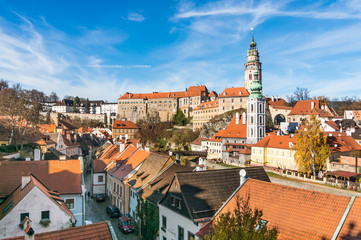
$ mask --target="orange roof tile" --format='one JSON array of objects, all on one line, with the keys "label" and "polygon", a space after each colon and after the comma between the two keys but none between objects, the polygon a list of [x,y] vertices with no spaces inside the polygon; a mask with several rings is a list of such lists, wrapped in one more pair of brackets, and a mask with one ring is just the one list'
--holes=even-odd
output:
[{"label": "orange roof tile", "polygon": [[[55,231],[39,233],[34,235],[35,240],[50,240],[48,239],[57,240],[69,239],[84,240],[90,239],[103,240],[113,240],[111,233],[106,222],[99,222],[97,223],[69,228]],[[22,235],[21,237],[11,238],[6,240],[23,240],[24,238]]]},{"label": "orange roof tile", "polygon": [[119,120],[115,120],[113,124],[113,129],[137,129],[139,128],[136,124],[131,121],[125,121]]},{"label": "orange roof tile", "polygon": [[209,97],[217,97],[218,95],[215,91],[211,91],[209,95]]},{"label": "orange roof tile", "polygon": [[219,96],[219,98],[228,97],[248,97],[249,95],[249,94],[245,87],[240,87],[238,88],[226,88]]},{"label": "orange roof tile", "polygon": [[361,198],[357,197],[354,202],[350,211],[345,221],[339,234],[337,239],[347,240],[356,239],[360,239],[361,237],[361,220],[360,222],[361,216]]},{"label": "orange roof tile", "polygon": [[266,147],[273,148],[288,149],[290,148],[290,144],[288,143],[296,144],[296,141],[294,137],[291,136],[293,135],[267,135],[257,143],[254,145],[252,146],[257,147]]},{"label": "orange roof tile", "polygon": [[247,138],[247,120],[245,124],[242,124],[242,114],[239,114],[239,122],[240,123],[236,124],[236,116],[238,115],[235,115],[227,127],[220,135],[224,138],[226,137],[231,138]]},{"label": "orange roof tile", "polygon": [[200,137],[196,139],[192,142],[190,143],[196,145],[201,145],[201,142],[204,141],[208,140],[208,138],[204,138]]},{"label": "orange roof tile", "polygon": [[134,169],[147,158],[150,153],[150,152],[139,149],[138,150],[115,171],[114,171],[113,175],[119,179],[123,179],[124,178]]},{"label": "orange roof tile", "polygon": [[[23,189],[21,185],[17,187],[15,191],[10,195],[4,203],[0,205],[0,219],[1,219],[6,216],[6,214],[10,212],[10,210],[14,208],[30,191],[35,187],[39,188],[42,192],[60,208],[75,220],[75,218],[71,212],[60,197],[58,193],[54,192],[51,191],[47,188],[37,179],[32,175],[30,175],[30,181]],[[9,210],[5,212],[3,211],[10,201],[13,201],[12,206]]]},{"label": "orange roof tile", "polygon": [[[304,100],[302,101],[298,101],[289,114],[290,115],[318,115],[322,117],[333,117],[337,115],[337,114],[326,106],[325,105],[325,109],[321,109],[321,105],[319,100]],[[312,104],[314,104],[314,106],[312,109]]]},{"label": "orange roof tile", "polygon": [[44,124],[40,124],[36,125],[39,127],[40,132],[45,133],[55,133],[56,127],[56,125]]},{"label": "orange roof tile", "polygon": [[320,239],[331,239],[339,223],[350,200],[350,197],[341,196],[298,188],[272,183],[257,180],[249,178],[219,213],[223,213],[235,210],[237,197],[245,198],[249,197],[249,204],[252,209],[258,209],[263,211],[262,219],[267,221],[267,227],[278,227],[279,234],[277,239],[296,239],[301,240]]},{"label": "orange roof tile", "polygon": [[327,142],[329,146],[331,153],[340,152],[359,151],[361,151],[361,145],[360,145],[350,136],[346,136],[346,134],[345,133],[335,132],[324,132],[325,135],[327,135]]},{"label": "orange roof tile", "polygon": [[212,101],[204,102],[198,105],[194,110],[198,110],[202,109],[203,111],[203,109],[216,108],[214,107],[218,108],[219,101],[217,100]]},{"label": "orange roof tile", "polygon": [[30,172],[37,178],[44,183],[46,187],[61,194],[80,194],[82,181],[80,165],[80,160],[52,160],[48,161],[44,160],[45,161],[2,161],[0,165],[0,197],[4,197],[12,192],[21,182],[22,172]]}]

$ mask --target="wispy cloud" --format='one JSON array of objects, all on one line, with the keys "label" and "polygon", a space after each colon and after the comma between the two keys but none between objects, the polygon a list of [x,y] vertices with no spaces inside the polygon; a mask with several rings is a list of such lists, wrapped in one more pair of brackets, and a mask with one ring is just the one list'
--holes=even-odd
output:
[{"label": "wispy cloud", "polygon": [[127,17],[128,20],[132,21],[141,22],[145,20],[144,16],[138,13],[132,12],[130,12]]},{"label": "wispy cloud", "polygon": [[144,69],[147,68],[151,68],[151,65],[103,65],[95,64],[93,65],[87,65],[88,67],[95,68],[106,68],[121,69],[125,69],[140,68]]}]

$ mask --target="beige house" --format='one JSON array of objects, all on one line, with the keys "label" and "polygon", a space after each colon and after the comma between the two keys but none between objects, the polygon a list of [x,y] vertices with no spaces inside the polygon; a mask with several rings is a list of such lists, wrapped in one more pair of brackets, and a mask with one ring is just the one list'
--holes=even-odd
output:
[{"label": "beige house", "polygon": [[214,100],[216,101],[211,101],[202,103],[197,106],[198,107],[193,110],[193,131],[195,131],[203,127],[203,125],[219,114],[219,111],[218,100]]},{"label": "beige house", "polygon": [[238,88],[227,88],[218,96],[219,104],[219,114],[221,114],[225,112],[241,108],[247,109],[247,101],[249,94],[245,87],[240,87]]},{"label": "beige house", "polygon": [[337,117],[339,117],[335,111],[331,108],[324,104],[319,100],[305,100],[301,101],[298,101],[291,111],[288,115],[288,122],[297,122],[302,123],[302,121],[306,119],[310,119],[312,115],[316,115],[316,116],[319,120],[328,121],[332,120]]}]

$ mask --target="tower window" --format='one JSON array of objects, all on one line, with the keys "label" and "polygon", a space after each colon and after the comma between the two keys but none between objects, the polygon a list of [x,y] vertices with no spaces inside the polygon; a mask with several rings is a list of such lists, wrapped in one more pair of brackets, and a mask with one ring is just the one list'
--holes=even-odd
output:
[{"label": "tower window", "polygon": [[252,80],[252,74],[249,74],[249,80]]}]

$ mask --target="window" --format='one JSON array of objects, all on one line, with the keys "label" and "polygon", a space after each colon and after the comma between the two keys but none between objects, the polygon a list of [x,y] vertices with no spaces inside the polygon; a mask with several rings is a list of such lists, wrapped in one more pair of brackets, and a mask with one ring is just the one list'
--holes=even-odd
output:
[{"label": "window", "polygon": [[49,220],[50,218],[50,211],[42,211],[41,214],[41,220]]},{"label": "window", "polygon": [[26,216],[29,217],[29,213],[21,213],[20,216],[20,223],[22,223]]},{"label": "window", "polygon": [[163,215],[162,216],[162,228],[167,229],[167,220],[166,222],[167,218]]},{"label": "window", "polygon": [[74,205],[74,198],[69,198],[71,199],[67,199],[66,198],[65,203],[69,209],[74,209],[75,208]]},{"label": "window", "polygon": [[195,240],[195,235],[193,233],[189,232],[188,233],[188,240]]},{"label": "window", "polygon": [[179,209],[181,209],[181,200],[180,199],[176,199],[176,207]]},{"label": "window", "polygon": [[175,206],[175,198],[171,196],[170,201],[171,205],[174,206]]},{"label": "window", "polygon": [[252,74],[249,74],[249,80],[252,80]]},{"label": "window", "polygon": [[184,228],[183,228],[179,226],[178,227],[178,240],[184,240]]},{"label": "window", "polygon": [[163,235],[163,240],[167,240],[168,239],[164,236]]},{"label": "window", "polygon": [[103,182],[104,178],[103,180],[103,176],[98,176],[98,182]]}]

